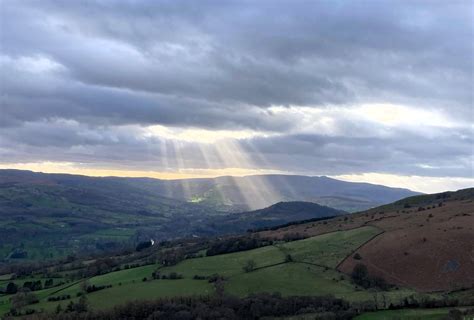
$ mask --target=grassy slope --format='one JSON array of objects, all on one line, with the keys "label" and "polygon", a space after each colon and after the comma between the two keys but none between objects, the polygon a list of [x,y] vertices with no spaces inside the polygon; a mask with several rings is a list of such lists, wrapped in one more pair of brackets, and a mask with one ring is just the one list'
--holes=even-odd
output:
[{"label": "grassy slope", "polygon": [[88,295],[89,300],[93,308],[108,308],[118,304],[133,300],[142,299],[140,300],[153,299],[163,297],[178,296],[201,295],[209,295],[214,292],[214,288],[206,281],[201,281],[189,279],[182,279],[178,280],[165,280],[149,281],[138,284],[132,284],[124,285],[110,289],[96,292]]},{"label": "grassy slope", "polygon": [[285,257],[283,253],[274,246],[268,246],[252,250],[215,256],[186,260],[175,266],[171,267],[163,268],[162,272],[164,273],[174,271],[184,275],[186,277],[192,277],[195,275],[199,275],[208,276],[217,273],[223,276],[228,277],[238,274],[243,273],[242,268],[248,260],[254,260],[258,268],[283,262]]},{"label": "grassy slope", "polygon": [[[281,244],[277,246],[270,246],[242,252],[186,260],[175,266],[162,268],[158,264],[114,272],[89,279],[89,284],[104,285],[113,285],[113,287],[86,295],[93,308],[107,308],[119,303],[136,299],[149,299],[167,296],[184,295],[207,295],[214,293],[214,288],[206,280],[192,280],[193,275],[203,275],[207,276],[217,273],[226,277],[225,290],[234,295],[243,296],[259,292],[279,292],[284,295],[317,295],[332,294],[356,301],[372,299],[372,295],[365,291],[358,291],[346,277],[333,268],[356,247],[378,233],[378,229],[371,227],[364,227],[359,229],[322,235],[308,239]],[[155,280],[141,281],[145,277],[150,278],[152,271],[159,268],[162,274],[177,272],[185,277],[180,280]],[[59,302],[48,302],[47,298],[53,291],[42,291],[36,292],[43,298],[35,308],[53,310]],[[74,298],[82,286],[78,283],[54,294],[54,296],[69,294]],[[248,260],[255,260],[257,270],[246,274],[242,268]],[[388,294],[389,299],[407,295],[413,292],[401,290]],[[294,257],[294,262],[285,262],[285,257],[288,253]],[[66,305],[69,301],[61,301],[62,306]],[[317,264],[328,267],[317,266],[312,264]]]},{"label": "grassy slope", "polygon": [[[278,249],[285,255],[290,254],[295,262],[260,269],[250,273],[240,273],[231,277],[226,284],[226,291],[239,296],[244,296],[252,293],[263,292],[279,292],[284,295],[318,295],[331,294],[354,301],[372,300],[372,293],[365,291],[359,291],[347,278],[335,269],[339,262],[352,252],[352,250],[380,232],[377,228],[370,227],[364,227],[344,232],[336,232],[301,240],[278,245]],[[399,290],[385,294],[388,299],[396,299],[414,292],[410,290]]]},{"label": "grassy slope", "polygon": [[[253,293],[264,292],[279,292],[283,295],[321,295],[330,294],[353,301],[373,301],[373,292],[357,289],[348,278],[334,268],[339,262],[352,253],[354,249],[380,232],[377,228],[368,226],[351,230],[330,233],[302,240],[275,245],[242,252],[185,260],[175,266],[163,267],[157,264],[114,272],[88,279],[89,284],[113,286],[110,288],[88,294],[88,300],[92,308],[108,308],[114,305],[137,299],[152,299],[162,297],[189,295],[208,295],[214,293],[214,287],[205,280],[192,280],[193,275],[208,276],[217,273],[226,278],[224,286],[226,292],[239,296],[246,296]],[[59,304],[65,307],[69,300],[58,302],[48,302],[47,297],[70,294],[74,301],[77,293],[81,291],[81,282],[35,292],[40,299],[40,304],[29,306],[38,309],[53,310]],[[151,273],[158,268],[162,274],[177,272],[183,275],[183,280],[155,280],[141,281],[145,278],[151,279]],[[383,293],[389,303],[398,301],[416,292],[407,288]],[[0,300],[0,315],[9,310],[8,296],[2,296]],[[242,268],[248,260],[255,260],[256,270],[246,274]],[[287,254],[292,256],[294,262],[284,262]]]},{"label": "grassy slope", "polygon": [[290,242],[281,246],[282,250],[292,255],[293,259],[300,262],[315,263],[333,268],[335,268],[339,262],[350,254],[353,250],[381,232],[377,228],[368,226],[341,232],[335,232],[313,237],[299,241]]}]

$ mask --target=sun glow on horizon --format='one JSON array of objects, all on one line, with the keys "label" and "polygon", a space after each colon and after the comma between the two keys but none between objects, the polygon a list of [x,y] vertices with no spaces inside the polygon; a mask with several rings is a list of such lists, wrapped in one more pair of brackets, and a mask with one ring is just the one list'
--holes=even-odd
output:
[{"label": "sun glow on horizon", "polygon": [[330,177],[340,180],[351,182],[362,182],[382,185],[390,187],[411,189],[409,190],[425,193],[435,193],[447,191],[455,191],[461,189],[474,187],[474,178],[439,177],[415,176],[417,175],[405,176],[392,174],[374,173],[365,173],[361,174],[357,174],[335,175]]},{"label": "sun glow on horizon", "polygon": [[[108,176],[139,178],[145,177],[166,180],[173,180],[203,178],[213,178],[225,176],[230,176],[239,177],[270,174],[293,175],[305,175],[301,173],[277,170],[259,169],[253,169],[233,167],[218,169],[208,169],[190,168],[173,171],[136,170],[121,168],[110,169],[104,168],[100,168],[78,167],[76,163],[62,162],[43,162],[39,163],[20,163],[14,164],[0,163],[0,169],[7,169],[28,170],[36,172],[63,174],[72,174],[99,177],[110,177]],[[331,175],[329,177],[340,180],[351,182],[369,183],[383,185],[390,187],[401,188],[405,188],[424,193],[434,193],[448,191],[453,191],[461,189],[474,187],[474,178],[431,177],[411,175],[411,176],[377,173],[363,173],[361,174]],[[270,186],[260,185],[254,190],[265,193],[272,198],[277,195],[272,195]],[[318,175],[307,175],[310,176],[320,176]],[[241,186],[246,188],[250,186]]]},{"label": "sun glow on horizon", "polygon": [[274,174],[289,174],[287,172],[276,170],[237,168],[207,169],[199,168],[184,168],[173,171],[136,170],[130,169],[123,169],[91,168],[83,166],[79,166],[75,163],[67,162],[42,162],[40,163],[24,163],[10,164],[0,163],[0,169],[7,169],[26,170],[45,173],[72,174],[99,177],[117,176],[118,177],[146,177],[167,180],[199,178],[213,178],[223,176],[234,176],[239,177],[251,175]]}]

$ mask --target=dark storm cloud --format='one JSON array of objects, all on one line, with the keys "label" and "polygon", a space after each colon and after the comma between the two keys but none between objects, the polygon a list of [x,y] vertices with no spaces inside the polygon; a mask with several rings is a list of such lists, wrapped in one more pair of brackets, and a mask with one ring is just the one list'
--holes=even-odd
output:
[{"label": "dark storm cloud", "polygon": [[[34,1],[10,2],[4,1],[2,5],[3,21],[2,41],[4,54],[16,57],[43,55],[64,66],[68,71],[67,78],[92,85],[128,89],[132,95],[140,91],[205,100],[223,104],[244,104],[263,107],[275,104],[321,105],[385,99],[417,101],[422,98],[443,107],[456,107],[465,111],[472,99],[472,11],[470,2],[375,2],[371,1],[347,2],[320,1],[306,2],[263,1],[258,3],[202,1],[195,3],[176,1],[141,2],[137,1],[98,2]],[[136,120],[124,111],[125,120],[140,122],[140,111]],[[122,110],[120,106],[115,109],[118,116]],[[100,100],[105,109],[108,102]],[[172,108],[179,113],[180,106]],[[8,84],[10,76],[3,80]],[[165,114],[158,109],[157,114]]]},{"label": "dark storm cloud", "polygon": [[[334,173],[383,171],[403,174],[424,173],[436,175],[472,176],[472,137],[473,97],[473,6],[469,1],[173,1],[0,1],[1,37],[0,162],[59,161],[130,163],[137,166],[146,166],[145,161],[163,161],[163,140],[143,136],[143,126],[157,124],[176,127],[265,131],[279,136],[241,141],[242,149],[252,155],[258,164],[259,155],[269,159],[269,167],[286,170]],[[430,128],[430,134],[379,127],[367,122],[356,122],[342,113],[335,125],[344,129],[342,133],[329,135],[320,132],[298,133],[300,122],[295,115],[276,115],[269,107],[297,105],[323,109],[341,106],[346,108],[363,103],[383,103],[404,104],[417,109],[441,111],[461,124],[457,127]],[[188,166],[207,166],[202,148],[185,142],[180,151]],[[169,142],[167,158],[171,161],[175,144]],[[213,166],[223,165],[215,155]],[[434,174],[430,167],[442,167]],[[389,132],[387,136],[380,136],[380,131]]]}]

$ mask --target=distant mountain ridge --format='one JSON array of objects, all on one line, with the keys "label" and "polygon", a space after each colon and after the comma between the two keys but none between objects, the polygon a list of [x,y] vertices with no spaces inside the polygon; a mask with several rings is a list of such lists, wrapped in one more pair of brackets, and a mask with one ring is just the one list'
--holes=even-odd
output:
[{"label": "distant mountain ridge", "polygon": [[82,181],[89,181],[99,185],[111,182],[129,185],[161,197],[202,204],[220,211],[230,211],[235,212],[260,209],[281,201],[300,201],[313,202],[351,212],[368,209],[368,208],[395,201],[406,197],[421,194],[407,189],[394,188],[366,183],[358,183],[342,181],[326,177],[314,177],[290,175],[265,175],[238,177],[225,176],[214,178],[203,178],[172,180],[164,180],[149,178],[138,178],[106,177],[102,178],[60,174],[45,174],[25,171],[11,170],[0,170],[0,179],[5,179],[5,172],[11,178],[24,179],[26,175],[28,181],[44,183],[57,183],[61,181],[75,181],[78,177]]},{"label": "distant mountain ridge", "polygon": [[326,205],[333,203],[340,207],[357,204],[367,206],[393,198],[397,200],[405,194],[413,195],[410,191],[364,184],[355,184],[322,177],[280,176],[221,177],[213,179],[163,180],[144,178],[92,177],[62,174],[48,174],[14,170],[0,170],[0,257],[6,257],[19,248],[28,252],[28,259],[53,258],[80,251],[113,250],[120,246],[151,238],[158,241],[193,236],[209,236],[240,232],[261,227],[269,227],[294,221],[343,214],[341,210],[302,201],[322,199]]},{"label": "distant mountain ridge", "polygon": [[313,202],[349,212],[361,211],[407,197],[422,194],[407,189],[387,187],[380,185],[342,181],[323,176],[273,175],[256,175],[254,176],[234,177],[226,176],[214,178],[206,178],[175,180],[160,180],[145,178],[140,178],[128,181],[136,186],[156,193],[166,197],[205,204],[218,210],[235,212],[260,209],[281,201],[285,202],[298,201]]},{"label": "distant mountain ridge", "polygon": [[127,185],[137,190],[142,190],[154,196],[199,204],[217,211],[228,212],[238,212],[255,210],[267,207],[279,202],[286,202],[297,201],[312,202],[350,212],[360,211],[399,200],[403,198],[422,194],[410,190],[366,183],[347,182],[323,176],[273,175],[259,175],[239,177],[225,176],[214,178],[200,178],[173,180],[163,180],[151,178],[103,177],[94,177],[60,174],[45,174],[28,171],[10,170],[0,170],[0,183],[5,180],[50,184],[59,183],[73,183],[77,180],[86,183],[92,183],[98,186],[106,186],[111,183],[123,186]]}]

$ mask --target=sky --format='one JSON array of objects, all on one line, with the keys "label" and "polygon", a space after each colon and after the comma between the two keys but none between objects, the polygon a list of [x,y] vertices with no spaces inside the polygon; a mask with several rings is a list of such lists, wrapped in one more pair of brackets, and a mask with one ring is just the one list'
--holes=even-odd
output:
[{"label": "sky", "polygon": [[147,176],[165,179],[274,173],[329,176],[350,181],[361,181],[408,188],[423,192],[437,192],[474,186],[473,162],[474,156],[473,60],[474,10],[472,1],[363,1],[320,0],[316,1],[217,1],[139,1],[56,1],[0,0],[0,167],[92,175]]}]

